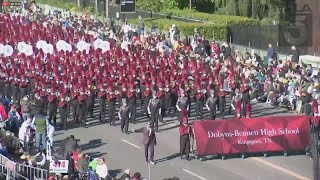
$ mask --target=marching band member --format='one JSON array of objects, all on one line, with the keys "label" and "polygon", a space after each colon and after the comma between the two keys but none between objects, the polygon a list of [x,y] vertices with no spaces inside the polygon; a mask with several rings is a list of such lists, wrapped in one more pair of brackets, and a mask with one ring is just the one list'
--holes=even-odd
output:
[{"label": "marching band member", "polygon": [[118,114],[119,118],[121,121],[121,131],[124,133],[129,134],[128,130],[129,126],[129,120],[131,116],[130,108],[127,103],[127,100],[126,99],[122,99],[122,105],[119,110]]},{"label": "marching band member", "polygon": [[167,111],[167,115],[171,117],[173,117],[173,114],[171,114],[173,110],[174,106],[172,99],[172,95],[171,93],[170,86],[169,82],[166,81],[165,88],[165,92],[164,90],[165,94],[164,96],[165,104],[165,110]]},{"label": "marching band member", "polygon": [[151,116],[150,120],[152,124],[156,125],[155,126],[155,130],[158,131],[158,126],[159,116],[161,113],[161,108],[160,101],[157,96],[157,92],[155,91],[153,91],[152,94],[152,98],[149,102],[148,109],[148,111]]},{"label": "marching band member", "polygon": [[114,125],[115,121],[116,103],[117,98],[112,88],[112,87],[109,86],[108,89],[107,99],[108,101],[108,109],[109,121],[110,125]]},{"label": "marching band member", "polygon": [[87,97],[86,99],[87,109],[88,109],[87,111],[88,113],[86,114],[90,114],[90,118],[94,118],[93,113],[94,107],[95,91],[93,88],[91,80],[87,80],[87,89],[86,93]]},{"label": "marching band member", "polygon": [[66,97],[62,94],[60,94],[59,105],[58,103],[60,118],[62,124],[61,125],[64,130],[67,130],[67,126],[68,112],[68,101],[71,99],[68,97]]},{"label": "marching band member", "polygon": [[215,95],[215,93],[213,89],[212,89],[209,91],[210,95],[206,102],[206,106],[208,110],[210,113],[210,118],[211,120],[215,120],[216,116],[216,108],[218,99]]},{"label": "marching band member", "polygon": [[136,100],[136,90],[134,84],[130,84],[130,88],[128,92],[127,93],[128,100],[128,104],[130,108],[131,117],[130,118],[130,122],[134,124],[137,122],[135,122],[136,118],[136,107],[137,109]]},{"label": "marching band member", "polygon": [[185,155],[186,160],[191,160],[189,159],[190,149],[190,138],[193,138],[193,132],[191,126],[188,125],[187,119],[185,116],[182,120],[182,123],[179,128],[180,136],[180,155],[181,159],[183,159],[183,155]]},{"label": "marching band member", "polygon": [[248,118],[251,116],[251,110],[250,95],[250,87],[245,87],[247,88],[243,89],[242,96],[242,113],[243,117]]},{"label": "marching band member", "polygon": [[78,97],[79,104],[79,108],[78,117],[80,124],[81,125],[85,127],[87,127],[87,109],[88,111],[87,104],[87,95],[86,95],[84,87],[81,87],[80,89],[80,93]]},{"label": "marching band member", "polygon": [[225,91],[222,87],[223,86],[220,86],[218,95],[219,97],[219,102],[220,118],[223,119],[224,119],[225,114],[226,100],[226,95],[227,95]]},{"label": "marching band member", "polygon": [[74,122],[80,123],[79,120],[79,115],[78,117],[79,109],[79,102],[78,98],[79,94],[79,89],[76,88],[78,87],[73,86],[74,89],[72,93],[71,94],[71,108],[73,112],[72,117]]},{"label": "marching band member", "polygon": [[104,121],[106,112],[106,90],[104,86],[106,85],[100,85],[98,94],[99,102],[99,121],[102,122]]},{"label": "marching band member", "polygon": [[163,111],[165,104],[165,93],[164,91],[162,82],[158,83],[159,88],[157,94],[157,98],[158,98],[160,102],[161,112],[160,110],[159,121],[162,123],[164,123],[163,116],[164,118],[164,111]]},{"label": "marching band member", "polygon": [[185,111],[189,111],[187,110],[191,107],[188,106],[188,99],[189,98],[185,97],[185,93],[184,90],[181,90],[180,95],[176,104],[176,107],[179,113],[178,114],[178,120],[181,124],[182,122],[182,112]]},{"label": "marching band member", "polygon": [[53,125],[56,126],[56,120],[58,105],[58,100],[56,95],[54,91],[56,90],[53,88],[51,88],[51,91],[49,95],[48,96],[48,107],[49,113],[48,111],[49,118],[48,118],[50,125],[52,122],[53,119]]},{"label": "marching band member", "polygon": [[196,107],[196,118],[200,120],[204,119],[203,118],[203,109],[205,97],[205,94],[202,92],[201,87],[202,86],[198,85],[195,87],[197,88],[197,92],[195,94],[194,99],[195,97]]},{"label": "marching band member", "polygon": [[149,118],[148,107],[149,102],[152,97],[151,91],[150,89],[150,85],[148,84],[144,85],[146,86],[146,88],[144,92],[143,93],[143,105],[144,103],[147,118]]},{"label": "marching band member", "polygon": [[235,117],[236,117],[240,118],[241,116],[241,105],[242,107],[241,103],[242,95],[240,93],[239,89],[237,89],[235,90],[235,94],[232,98],[231,103],[232,108],[235,112]]}]

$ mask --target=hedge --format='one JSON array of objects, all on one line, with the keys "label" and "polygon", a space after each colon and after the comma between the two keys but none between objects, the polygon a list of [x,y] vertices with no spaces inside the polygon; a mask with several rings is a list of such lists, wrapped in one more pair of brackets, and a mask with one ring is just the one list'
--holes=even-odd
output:
[{"label": "hedge", "polygon": [[176,9],[164,9],[166,10],[162,10],[161,12],[178,16],[189,18],[206,21],[213,23],[227,25],[257,25],[260,23],[259,20],[254,19],[245,17],[237,16],[224,15],[212,14],[205,13],[199,12],[193,9],[186,9],[182,10]]},{"label": "hedge", "polygon": [[[196,27],[200,33],[206,37],[209,38],[213,37],[213,34],[216,40],[225,41],[227,40],[228,32],[227,27],[228,26],[219,24],[197,23],[199,22],[192,23],[188,22],[188,23],[181,21],[166,19],[144,19],[144,22],[147,27],[151,27],[155,25],[158,29],[169,31],[170,25],[174,24],[179,28],[182,34],[187,35],[192,35]],[[132,24],[137,24],[138,20],[139,19],[129,19],[128,22]]]}]

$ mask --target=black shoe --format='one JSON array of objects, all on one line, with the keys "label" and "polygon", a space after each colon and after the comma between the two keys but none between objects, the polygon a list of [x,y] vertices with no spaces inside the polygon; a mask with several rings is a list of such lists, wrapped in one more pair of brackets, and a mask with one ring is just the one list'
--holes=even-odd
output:
[{"label": "black shoe", "polygon": [[188,161],[192,160],[188,157],[185,159]]},{"label": "black shoe", "polygon": [[181,159],[183,159],[183,156],[180,156]]}]

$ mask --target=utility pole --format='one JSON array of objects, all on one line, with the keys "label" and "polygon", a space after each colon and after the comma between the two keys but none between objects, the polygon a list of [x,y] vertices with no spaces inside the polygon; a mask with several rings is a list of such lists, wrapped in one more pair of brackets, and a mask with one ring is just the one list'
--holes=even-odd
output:
[{"label": "utility pole", "polygon": [[189,0],[189,9],[192,9],[192,0]]},{"label": "utility pole", "polygon": [[98,14],[98,0],[95,0],[95,19],[97,22]]}]

